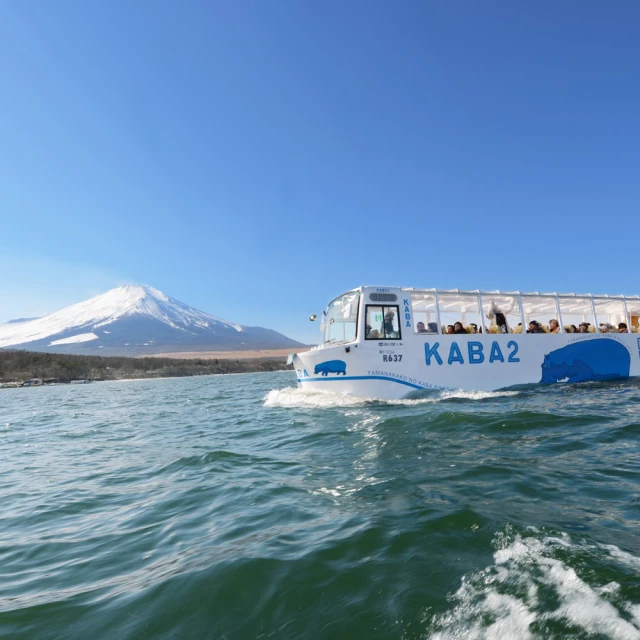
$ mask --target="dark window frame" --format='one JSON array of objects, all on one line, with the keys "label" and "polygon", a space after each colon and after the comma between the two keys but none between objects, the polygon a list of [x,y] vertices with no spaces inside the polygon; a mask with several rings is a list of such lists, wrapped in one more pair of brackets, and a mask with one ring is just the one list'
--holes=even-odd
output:
[{"label": "dark window frame", "polygon": [[384,325],[384,321],[385,309],[395,309],[396,311],[398,323],[398,338],[387,338],[385,335],[377,338],[371,338],[367,336],[365,331],[365,340],[379,340],[377,341],[386,340],[386,341],[393,340],[402,340],[402,332],[400,312],[400,305],[370,304],[366,304],[364,313],[365,325],[367,324],[368,318],[368,311],[369,307],[381,308],[383,316],[383,327]]}]

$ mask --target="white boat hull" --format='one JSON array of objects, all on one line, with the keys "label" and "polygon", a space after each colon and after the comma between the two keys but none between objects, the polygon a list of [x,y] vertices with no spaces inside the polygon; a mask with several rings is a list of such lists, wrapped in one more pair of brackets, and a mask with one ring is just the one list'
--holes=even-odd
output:
[{"label": "white boat hull", "polygon": [[493,391],[519,385],[621,379],[640,375],[640,339],[637,334],[562,334],[410,335],[408,339],[395,342],[370,340],[344,345],[328,345],[296,355],[292,358],[300,389],[346,393],[354,396],[387,399],[400,399],[427,389],[453,389]]}]

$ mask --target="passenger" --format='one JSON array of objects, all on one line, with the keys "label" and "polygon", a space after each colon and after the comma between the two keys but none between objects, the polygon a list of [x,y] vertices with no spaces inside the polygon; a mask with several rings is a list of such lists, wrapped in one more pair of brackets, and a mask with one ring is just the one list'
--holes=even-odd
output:
[{"label": "passenger", "polygon": [[449,334],[454,334],[454,329],[453,325],[447,325],[447,328],[446,333]]},{"label": "passenger", "polygon": [[559,322],[555,319],[551,319],[549,322],[550,333],[552,333],[556,334],[561,332],[560,329]]},{"label": "passenger", "polygon": [[578,328],[573,324],[570,325],[571,331],[571,333],[578,333]]},{"label": "passenger", "polygon": [[474,334],[478,334],[479,332],[478,327],[475,323],[471,323],[470,325],[472,328],[472,333]]},{"label": "passenger", "polygon": [[582,323],[580,323],[578,329],[578,333],[588,333],[588,323],[584,322]]},{"label": "passenger", "polygon": [[397,339],[400,335],[394,330],[393,323],[395,316],[394,312],[389,311],[385,314],[384,319],[383,328],[386,339],[387,338]]},{"label": "passenger", "polygon": [[399,336],[398,332],[394,330],[392,321],[385,320],[384,325],[384,332],[386,338],[397,339]]},{"label": "passenger", "polygon": [[380,334],[378,330],[371,330],[368,335],[368,338],[371,339],[380,339]]},{"label": "passenger", "polygon": [[609,331],[607,323],[601,323],[599,326],[599,332],[602,333],[608,333]]},{"label": "passenger", "polygon": [[371,333],[372,328],[370,325],[366,324],[365,327],[365,338],[368,338],[370,333]]},{"label": "passenger", "polygon": [[463,326],[461,322],[456,322],[454,325],[454,329],[453,333],[456,334],[464,334],[466,335],[467,333]]},{"label": "passenger", "polygon": [[502,309],[496,305],[494,300],[490,300],[490,309],[486,316],[491,322],[492,327],[497,327],[497,333],[509,333],[509,329],[507,324],[506,315],[511,312],[515,304],[515,297],[508,309]]},{"label": "passenger", "polygon": [[420,334],[428,333],[428,332],[425,326],[424,322],[418,322],[416,326],[417,328],[417,333]]},{"label": "passenger", "polygon": [[436,322],[429,322],[427,326],[428,330],[428,333],[438,333],[438,329],[437,324]]},{"label": "passenger", "polygon": [[618,333],[628,333],[628,327],[626,323],[622,322],[618,324]]},{"label": "passenger", "polygon": [[533,320],[529,322],[529,328],[526,333],[545,333],[544,329],[540,326],[539,322],[535,320]]}]

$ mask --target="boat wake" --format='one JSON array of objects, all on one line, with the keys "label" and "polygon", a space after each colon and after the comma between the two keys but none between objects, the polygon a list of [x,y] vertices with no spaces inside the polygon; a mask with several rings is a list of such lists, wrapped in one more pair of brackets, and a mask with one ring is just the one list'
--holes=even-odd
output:
[{"label": "boat wake", "polygon": [[430,391],[427,396],[406,399],[390,400],[357,397],[347,394],[324,391],[314,391],[290,387],[271,390],[264,398],[264,406],[271,407],[328,408],[357,406],[374,404],[381,405],[391,405],[410,406],[427,404],[457,399],[466,400],[482,400],[519,395],[519,391],[497,391],[493,392],[483,391]]},{"label": "boat wake", "polygon": [[[563,637],[586,634],[622,640],[638,640],[640,636],[640,605],[625,598],[620,582],[608,581],[613,576],[619,579],[637,574],[640,564],[640,558],[623,551],[614,545],[600,545],[572,540],[568,535],[544,535],[533,527],[528,533],[513,536],[509,531],[496,537],[493,564],[463,579],[461,587],[450,598],[453,605],[451,611],[431,617],[427,613],[425,620],[432,632],[427,636],[433,640],[453,638],[522,638]],[[586,563],[591,566],[605,564],[607,579],[597,580],[593,571],[584,570]]]}]

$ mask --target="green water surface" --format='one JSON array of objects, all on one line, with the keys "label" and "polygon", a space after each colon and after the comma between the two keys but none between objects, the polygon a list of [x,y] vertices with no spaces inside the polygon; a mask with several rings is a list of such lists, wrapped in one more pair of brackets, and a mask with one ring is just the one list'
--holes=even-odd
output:
[{"label": "green water surface", "polygon": [[501,393],[435,393],[416,400],[388,403],[297,391],[288,372],[0,390],[0,638],[187,638],[395,638],[640,638],[640,384],[635,382],[564,385]]}]

